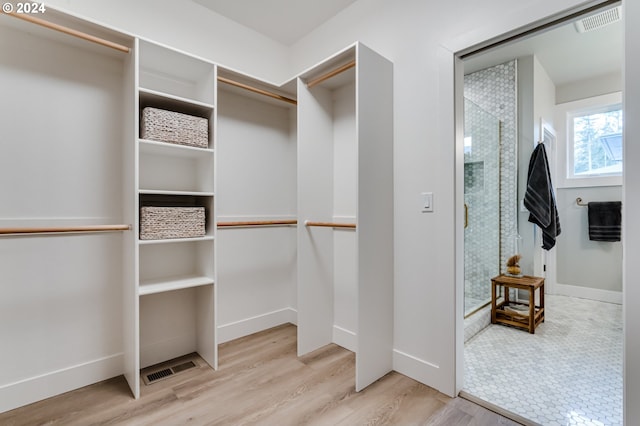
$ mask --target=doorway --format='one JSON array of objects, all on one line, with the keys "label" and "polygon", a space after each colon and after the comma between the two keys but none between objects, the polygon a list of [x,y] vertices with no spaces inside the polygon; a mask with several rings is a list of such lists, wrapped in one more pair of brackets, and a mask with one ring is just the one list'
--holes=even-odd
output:
[{"label": "doorway", "polygon": [[[585,216],[579,232],[586,231],[586,209],[576,203],[576,189],[557,177],[565,175],[564,160],[556,161],[555,155],[571,148],[559,107],[568,103],[622,90],[621,66],[622,62],[622,36],[621,23],[613,21],[608,25],[585,32],[583,19],[603,13],[614,14],[617,5],[610,2],[601,8],[553,25],[509,43],[460,56],[465,75],[516,59],[518,88],[517,197],[514,228],[521,237],[524,274],[544,277],[550,283],[547,287],[547,321],[531,336],[518,330],[496,325],[490,326],[498,335],[477,345],[483,348],[463,358],[467,368],[480,358],[485,361],[492,358],[488,350],[499,354],[489,365],[480,363],[473,365],[479,373],[464,382],[471,383],[476,395],[462,394],[503,408],[508,412],[545,424],[561,424],[565,421],[578,420],[594,424],[622,424],[622,312],[621,261],[619,267],[619,285],[609,283],[603,288],[596,288],[585,282],[566,283],[572,275],[566,272],[566,253],[575,251],[575,245],[585,250],[616,251],[614,245],[598,245],[574,234],[571,225],[558,240],[558,247],[541,256],[538,248],[540,231],[528,222],[528,213],[521,205],[526,183],[528,160],[536,144],[545,140],[554,166],[552,182],[563,182],[559,187],[554,184],[561,223],[578,215]],[[587,412],[571,400],[555,404],[562,399],[545,390],[537,390],[525,408],[515,403],[532,388],[525,383],[532,378],[548,387],[563,388],[581,386],[588,393],[604,398],[594,403],[601,407],[600,412]],[[483,394],[476,385],[485,383],[495,388],[498,375],[509,385],[523,383],[522,395],[518,395],[517,387],[502,386],[503,392],[512,393],[513,405],[508,398],[491,400],[492,390]],[[601,379],[601,384],[586,380],[590,366],[585,363],[598,351],[607,360],[595,370],[610,369],[611,375]],[[602,201],[621,197],[621,182],[610,194],[601,188],[591,192]],[[459,171],[465,178],[463,201],[468,202],[468,169],[466,153],[464,171]],[[562,47],[566,39],[575,39],[582,35],[583,47]],[[558,416],[535,417],[550,406],[558,406]],[[517,361],[530,358],[541,360],[556,357],[556,362],[527,364]],[[555,339],[556,354],[544,345],[538,346],[546,337],[548,341]],[[467,277],[467,250],[471,243],[465,229],[465,282]],[[583,333],[574,325],[575,320],[593,324]],[[572,375],[564,376],[553,368],[564,363]],[[485,330],[469,341],[471,346],[490,334]],[[580,356],[570,359],[563,356],[570,353],[580,346]],[[579,191],[589,191],[593,183],[582,181]],[[559,64],[576,64],[579,68],[562,70]],[[594,340],[607,342],[606,349],[590,343]],[[572,54],[582,52],[583,59],[573,59]],[[598,41],[600,37],[614,37],[614,41]],[[498,272],[504,272],[505,266],[501,258]],[[468,142],[457,140],[466,152]],[[468,314],[466,292],[466,281],[464,314]],[[589,57],[597,59],[592,66],[586,61]],[[571,341],[574,348],[561,346]],[[564,282],[558,284],[557,277],[563,277]],[[504,371],[511,371],[511,375],[503,376]],[[600,45],[608,47],[600,53]],[[564,130],[555,134],[559,127]],[[465,119],[465,139],[467,127]]]}]

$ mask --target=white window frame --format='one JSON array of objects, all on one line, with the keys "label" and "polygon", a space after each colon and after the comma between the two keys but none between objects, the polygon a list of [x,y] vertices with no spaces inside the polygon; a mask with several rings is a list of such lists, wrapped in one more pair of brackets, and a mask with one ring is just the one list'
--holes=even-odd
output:
[{"label": "white window frame", "polygon": [[622,91],[609,94],[602,95],[556,105],[556,118],[558,138],[558,148],[557,152],[558,158],[557,166],[558,188],[609,186],[617,186],[622,185],[622,175],[588,175],[577,177],[573,176],[573,148],[572,144],[573,138],[573,117],[580,115],[586,111],[603,112],[613,110],[612,106],[622,104]]}]

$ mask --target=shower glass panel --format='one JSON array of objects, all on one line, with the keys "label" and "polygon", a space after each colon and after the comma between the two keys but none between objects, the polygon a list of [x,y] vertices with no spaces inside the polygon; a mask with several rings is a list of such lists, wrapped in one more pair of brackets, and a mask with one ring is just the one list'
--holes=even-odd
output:
[{"label": "shower glass panel", "polygon": [[500,267],[500,121],[495,117],[465,97],[464,110],[464,185],[465,219],[464,239],[465,291],[465,316],[490,302],[491,292],[491,278],[499,275]]}]

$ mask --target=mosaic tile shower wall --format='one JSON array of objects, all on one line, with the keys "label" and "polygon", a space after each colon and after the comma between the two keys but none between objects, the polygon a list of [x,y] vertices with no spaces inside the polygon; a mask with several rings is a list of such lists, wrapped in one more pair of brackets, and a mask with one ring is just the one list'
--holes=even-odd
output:
[{"label": "mosaic tile shower wall", "polygon": [[[517,99],[516,73],[517,62],[515,60],[466,75],[464,85],[464,98],[479,107],[477,114],[489,114],[501,122],[500,146],[495,160],[485,161],[480,165],[482,153],[465,152],[465,202],[477,201],[471,191],[479,188],[481,182],[486,193],[489,189],[499,195],[499,204],[493,211],[489,208],[482,214],[486,216],[469,214],[469,227],[475,225],[477,232],[472,238],[469,249],[465,238],[465,305],[475,299],[487,300],[490,296],[490,278],[503,271],[509,253],[513,235],[516,231],[517,213]],[[488,261],[487,257],[478,253],[488,249],[490,242],[499,240],[499,254],[491,253],[497,260]],[[468,123],[472,126],[479,126],[475,112],[468,119],[465,115],[465,136]],[[497,216],[497,226],[492,230],[487,226],[480,226],[483,222],[496,221],[489,217],[490,213]],[[489,167],[499,167],[499,173],[490,172]],[[467,184],[466,179],[468,175],[472,180]],[[483,172],[480,178],[480,171],[481,166]]]}]

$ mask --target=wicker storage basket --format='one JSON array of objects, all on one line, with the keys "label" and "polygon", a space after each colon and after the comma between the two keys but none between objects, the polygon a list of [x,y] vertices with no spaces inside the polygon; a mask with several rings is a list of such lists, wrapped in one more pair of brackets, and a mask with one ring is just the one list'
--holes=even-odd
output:
[{"label": "wicker storage basket", "polygon": [[205,207],[150,207],[141,207],[140,218],[140,240],[147,240],[183,238],[201,237],[205,235]]},{"label": "wicker storage basket", "polygon": [[142,112],[141,123],[141,138],[177,144],[204,148],[208,148],[208,119],[150,107],[145,107]]}]

